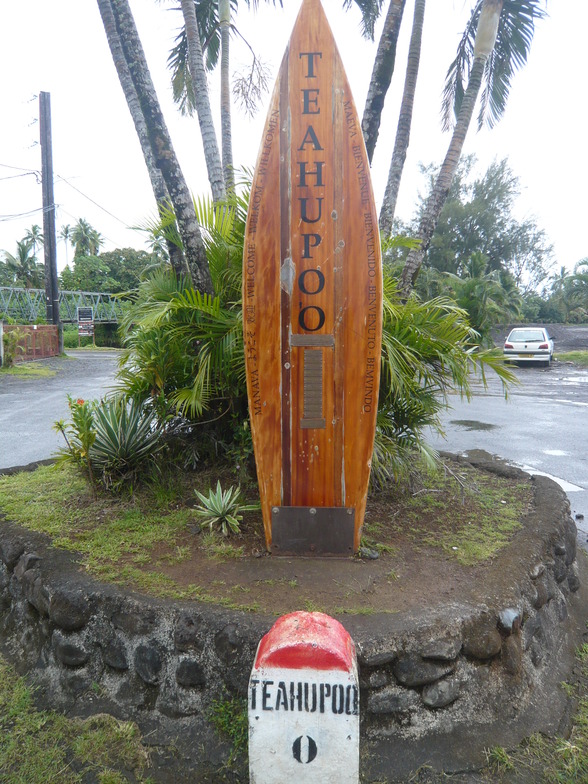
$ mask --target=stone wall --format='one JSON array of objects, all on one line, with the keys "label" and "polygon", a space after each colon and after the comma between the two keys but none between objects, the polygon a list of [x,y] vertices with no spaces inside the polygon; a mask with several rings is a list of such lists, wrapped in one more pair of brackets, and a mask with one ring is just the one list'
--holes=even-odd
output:
[{"label": "stone wall", "polygon": [[[565,495],[550,479],[534,478],[535,508],[507,552],[482,571],[477,601],[455,602],[432,611],[339,618],[355,640],[358,650],[361,690],[362,770],[365,780],[396,781],[423,763],[446,771],[466,768],[484,761],[484,748],[498,744],[509,746],[534,731],[555,731],[566,721],[567,697],[559,685],[571,672],[574,651],[585,628],[580,569],[576,554],[576,532]],[[275,618],[235,612],[196,603],[175,603],[127,593],[95,581],[79,571],[71,555],[51,548],[45,539],[4,522],[0,534],[0,643],[7,658],[36,681],[41,702],[81,716],[105,710],[121,718],[137,720],[149,744],[164,747],[175,745],[177,770],[172,780],[181,784],[226,761],[230,750],[226,741],[216,736],[208,717],[213,701],[246,694],[248,679],[258,642]]]}]

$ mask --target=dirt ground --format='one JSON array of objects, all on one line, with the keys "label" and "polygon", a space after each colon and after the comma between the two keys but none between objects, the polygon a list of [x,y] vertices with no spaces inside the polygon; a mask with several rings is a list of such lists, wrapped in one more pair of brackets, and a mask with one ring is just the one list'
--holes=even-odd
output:
[{"label": "dirt ground", "polygon": [[[412,491],[400,496],[394,491],[371,494],[367,507],[364,530],[364,546],[357,557],[345,558],[279,557],[267,554],[260,513],[244,512],[241,535],[225,538],[217,536],[213,543],[200,531],[197,521],[174,542],[153,549],[149,560],[138,567],[145,573],[156,573],[172,581],[180,592],[200,585],[200,598],[229,606],[277,615],[297,609],[318,610],[333,614],[399,613],[422,607],[435,608],[456,601],[483,601],[490,572],[496,576],[502,551],[471,566],[470,548],[489,533],[483,534],[484,518],[499,527],[504,509],[516,502],[521,510],[521,529],[533,502],[532,481],[527,477],[501,477],[461,464],[452,468],[457,478],[450,478],[444,489],[428,486],[427,479],[420,478]],[[488,493],[496,507],[494,515],[481,505],[481,498],[488,502]],[[511,532],[505,537],[508,542],[518,534]]]}]

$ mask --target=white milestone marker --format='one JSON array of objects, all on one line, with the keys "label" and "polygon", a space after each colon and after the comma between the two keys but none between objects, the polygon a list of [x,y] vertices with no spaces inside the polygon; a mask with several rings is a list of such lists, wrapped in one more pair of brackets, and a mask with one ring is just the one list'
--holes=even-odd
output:
[{"label": "white milestone marker", "polygon": [[339,784],[357,784],[359,777],[359,690],[355,646],[349,634],[338,621],[322,613],[295,612],[280,618],[259,644],[249,683],[249,738],[250,784],[282,784],[291,780],[298,783],[335,781]]}]

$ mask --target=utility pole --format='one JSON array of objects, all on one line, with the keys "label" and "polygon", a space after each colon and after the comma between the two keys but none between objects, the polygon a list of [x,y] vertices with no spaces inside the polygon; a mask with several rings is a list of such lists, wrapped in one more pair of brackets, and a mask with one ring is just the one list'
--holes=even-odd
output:
[{"label": "utility pole", "polygon": [[44,239],[45,283],[47,320],[49,324],[57,325],[59,329],[59,351],[63,350],[63,341],[59,310],[59,297],[57,273],[55,213],[53,178],[50,94],[46,92],[40,92],[39,97],[40,127],[40,137],[42,160],[43,233]]}]

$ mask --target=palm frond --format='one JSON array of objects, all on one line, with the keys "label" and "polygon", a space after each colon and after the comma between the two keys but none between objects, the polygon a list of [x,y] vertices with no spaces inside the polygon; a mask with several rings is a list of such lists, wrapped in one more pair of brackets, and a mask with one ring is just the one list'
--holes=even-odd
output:
[{"label": "palm frond", "polygon": [[384,4],[384,0],[343,0],[343,9],[348,10],[354,2],[359,9],[362,17],[361,26],[362,36],[373,41],[374,39],[375,25],[381,13]]},{"label": "palm frond", "polygon": [[[504,0],[494,49],[486,64],[478,118],[479,130],[485,123],[491,128],[500,120],[505,110],[513,77],[517,71],[526,64],[534,33],[535,21],[545,18],[544,0]],[[442,100],[442,124],[444,131],[451,128],[453,116],[458,114],[468,81],[474,57],[474,42],[484,0],[477,0],[458,46],[456,57],[448,69]]]}]

